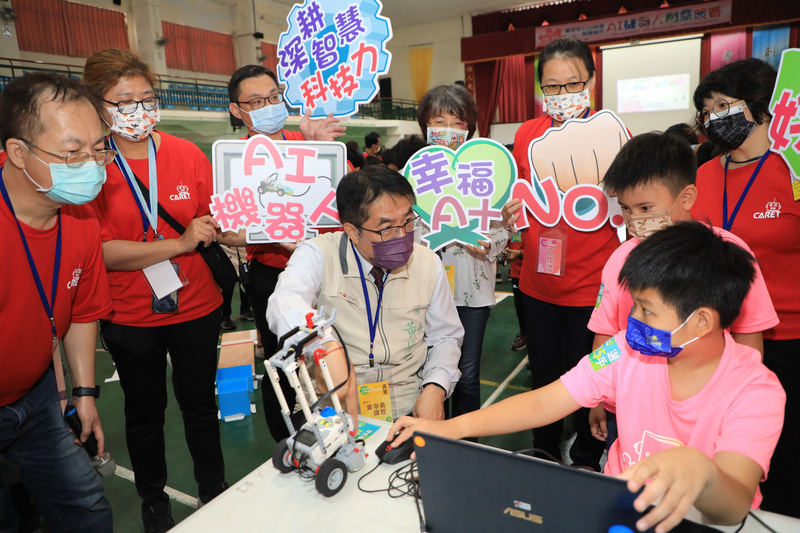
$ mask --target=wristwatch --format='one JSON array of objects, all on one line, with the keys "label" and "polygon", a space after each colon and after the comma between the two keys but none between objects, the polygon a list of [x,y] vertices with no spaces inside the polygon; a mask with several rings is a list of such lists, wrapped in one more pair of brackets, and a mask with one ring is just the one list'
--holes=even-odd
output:
[{"label": "wristwatch", "polygon": [[99,399],[100,389],[99,385],[94,387],[76,387],[72,389],[72,393],[73,397],[92,396]]}]

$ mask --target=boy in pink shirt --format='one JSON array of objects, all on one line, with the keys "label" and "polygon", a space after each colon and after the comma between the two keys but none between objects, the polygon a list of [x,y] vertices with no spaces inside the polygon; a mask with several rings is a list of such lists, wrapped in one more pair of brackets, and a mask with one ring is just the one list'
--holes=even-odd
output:
[{"label": "boy in pink shirt", "polygon": [[641,513],[654,505],[636,524],[640,532],[656,525],[656,533],[663,533],[678,524],[692,505],[715,523],[736,524],[759,502],[758,481],[766,478],[769,462],[782,426],[785,395],[776,376],[761,363],[758,350],[735,343],[726,329],[733,323],[755,276],[754,257],[698,222],[682,222],[654,234],[631,251],[617,279],[634,297],[627,330],[615,335],[558,380],[542,388],[517,395],[479,411],[441,422],[403,417],[388,432],[412,428],[396,437],[398,444],[417,430],[457,439],[509,433],[547,424],[582,407],[592,407],[604,402],[618,408],[619,438],[611,447],[606,472],[626,480],[632,493],[644,488],[633,504]]},{"label": "boy in pink shirt", "polygon": [[[606,173],[603,184],[607,194],[618,197],[630,238],[616,249],[603,268],[600,290],[588,326],[595,334],[593,349],[598,348],[612,336],[626,328],[628,316],[633,305],[632,295],[616,280],[629,252],[652,233],[682,220],[692,220],[691,210],[697,198],[696,180],[696,167],[691,147],[681,137],[652,132],[638,135],[625,144]],[[735,342],[753,347],[763,354],[762,332],[775,326],[779,321],[760,270],[756,263],[756,276],[744,301],[739,316],[728,328]],[[600,440],[605,440],[609,434],[605,412],[601,405],[592,410],[589,419],[593,435]],[[752,253],[750,249],[740,238],[725,230],[713,227],[716,234]]]}]

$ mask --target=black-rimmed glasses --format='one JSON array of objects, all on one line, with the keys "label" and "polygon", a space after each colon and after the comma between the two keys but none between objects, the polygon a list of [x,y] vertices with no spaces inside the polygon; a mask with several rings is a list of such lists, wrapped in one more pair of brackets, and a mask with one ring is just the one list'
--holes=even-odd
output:
[{"label": "black-rimmed glasses", "polygon": [[265,106],[268,101],[270,105],[274,105],[283,102],[283,95],[280,93],[274,93],[265,98],[255,98],[249,101],[243,102],[235,102],[240,105],[245,104],[249,105],[253,110],[261,108]]},{"label": "black-rimmed glasses", "polygon": [[152,96],[139,101],[133,100],[128,100],[117,102],[113,102],[103,99],[103,102],[116,106],[121,114],[130,114],[136,112],[140,103],[145,111],[152,111],[158,108],[159,104],[159,96]]},{"label": "black-rimmed glasses", "polygon": [[392,226],[379,230],[373,230],[362,227],[359,228],[380,235],[382,241],[390,241],[400,236],[400,231],[403,230],[407,234],[413,232],[418,225],[421,216],[417,215],[412,218],[402,225]]},{"label": "black-rimmed glasses", "polygon": [[541,88],[544,95],[552,96],[560,94],[562,88],[564,88],[567,93],[579,93],[583,91],[589,79],[585,81],[577,81],[564,84],[554,84],[542,85]]}]

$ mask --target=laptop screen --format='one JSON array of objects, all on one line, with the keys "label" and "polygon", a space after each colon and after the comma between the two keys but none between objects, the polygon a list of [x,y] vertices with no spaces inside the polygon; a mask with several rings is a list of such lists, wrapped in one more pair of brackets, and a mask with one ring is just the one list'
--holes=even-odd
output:
[{"label": "laptop screen", "polygon": [[[624,481],[605,475],[574,468],[465,441],[455,441],[421,433],[414,437],[420,480],[420,490],[428,533],[480,531],[501,531],[507,533],[579,533],[634,533],[636,520],[642,516],[632,508],[636,495],[628,491]],[[672,531],[689,533],[718,531],[703,525],[685,521]]]}]

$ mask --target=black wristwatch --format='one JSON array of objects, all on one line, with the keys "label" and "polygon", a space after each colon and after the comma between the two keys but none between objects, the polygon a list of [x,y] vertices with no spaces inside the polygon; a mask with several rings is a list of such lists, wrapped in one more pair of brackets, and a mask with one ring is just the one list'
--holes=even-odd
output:
[{"label": "black wristwatch", "polygon": [[94,387],[77,387],[73,388],[72,393],[73,397],[92,396],[99,399],[100,389],[99,385]]}]

